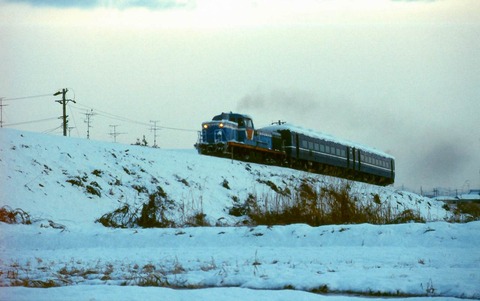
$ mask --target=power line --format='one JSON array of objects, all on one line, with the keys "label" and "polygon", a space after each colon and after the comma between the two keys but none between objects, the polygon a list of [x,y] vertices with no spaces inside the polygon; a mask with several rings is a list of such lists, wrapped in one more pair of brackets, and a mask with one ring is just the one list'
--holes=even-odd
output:
[{"label": "power line", "polygon": [[36,95],[20,97],[12,98],[7,98],[3,99],[6,101],[17,100],[22,100],[26,99],[37,98],[51,96],[51,93],[48,94]]},{"label": "power line", "polygon": [[48,130],[42,132],[45,133],[51,133],[57,130],[58,129],[62,128],[63,126],[63,124],[61,124],[61,125],[55,128]]},{"label": "power line", "polygon": [[56,119],[57,121],[58,117],[53,117],[51,118],[41,119],[37,120],[21,122],[15,123],[7,124],[3,125],[7,127],[9,126],[12,126],[28,124],[43,122]]},{"label": "power line", "polygon": [[71,135],[71,129],[75,128],[77,133],[78,138],[80,135],[78,129],[78,127],[76,123],[75,114],[73,114],[72,109],[69,104],[69,109],[72,114],[72,117],[75,127],[68,127],[69,135],[70,137]]},{"label": "power line", "polygon": [[[81,104],[77,104],[77,106],[81,106],[92,110],[95,110],[96,114],[97,115],[116,120],[145,126],[151,126],[151,124],[135,120],[121,116],[112,114],[104,111],[100,110],[87,106]],[[198,130],[172,127],[160,126],[156,126],[160,129],[161,129],[190,132],[198,132]],[[72,107],[76,107],[75,106],[72,105]],[[80,108],[77,107],[79,110]]]},{"label": "power line", "polygon": [[146,126],[150,126],[151,125],[147,123],[134,120],[124,117],[116,115],[94,108],[80,104],[76,104],[78,105],[88,109],[95,110],[96,114],[97,115],[112,119],[121,121],[126,122],[133,123]]}]

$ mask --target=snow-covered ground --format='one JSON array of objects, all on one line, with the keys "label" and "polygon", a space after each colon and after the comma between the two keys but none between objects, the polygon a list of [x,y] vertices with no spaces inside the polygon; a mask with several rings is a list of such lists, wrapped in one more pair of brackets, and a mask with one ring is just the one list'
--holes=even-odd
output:
[{"label": "snow-covered ground", "polygon": [[[192,300],[325,300],[364,299],[372,296],[431,297],[442,300],[458,298],[480,298],[480,222],[453,225],[442,220],[452,215],[438,202],[389,187],[380,187],[364,184],[353,184],[352,191],[360,201],[378,195],[381,202],[400,212],[408,208],[419,213],[430,222],[395,225],[335,225],[312,227],[303,224],[253,227],[235,226],[244,222],[244,217],[230,216],[229,211],[235,199],[244,200],[251,194],[266,198],[277,193],[272,188],[272,182],[278,189],[293,188],[306,179],[327,185],[338,183],[338,179],[287,169],[201,156],[192,151],[164,150],[98,142],[0,129],[0,207],[19,208],[28,213],[33,223],[29,225],[0,223],[0,300]],[[95,220],[123,205],[141,206],[160,186],[173,204],[168,216],[179,226],[200,211],[212,227],[153,229],[132,228],[126,229],[106,228]],[[61,286],[46,289],[33,287]]]}]

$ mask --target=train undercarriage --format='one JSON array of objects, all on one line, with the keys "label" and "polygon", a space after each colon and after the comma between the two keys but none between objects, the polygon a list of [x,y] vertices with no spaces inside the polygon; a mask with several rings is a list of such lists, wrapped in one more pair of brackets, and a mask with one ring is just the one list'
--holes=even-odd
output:
[{"label": "train undercarriage", "polygon": [[201,154],[232,159],[248,162],[271,165],[289,168],[336,177],[343,178],[349,180],[363,182],[376,185],[385,186],[393,183],[390,179],[375,175],[365,173],[357,170],[314,162],[289,158],[284,151],[276,150],[271,150],[235,142],[229,142],[227,143],[221,143],[214,145],[201,145],[197,148]]}]

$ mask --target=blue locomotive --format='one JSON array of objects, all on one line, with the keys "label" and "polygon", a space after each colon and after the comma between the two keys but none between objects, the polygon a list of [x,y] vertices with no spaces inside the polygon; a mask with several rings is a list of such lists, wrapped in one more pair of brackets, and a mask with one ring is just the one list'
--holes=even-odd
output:
[{"label": "blue locomotive", "polygon": [[202,129],[199,133],[199,138],[195,146],[200,154],[228,157],[239,160],[283,166],[359,181],[380,185],[388,185],[394,183],[395,173],[395,158],[383,152],[355,143],[286,123],[279,122],[263,128],[255,129],[252,118],[248,115],[230,112],[217,115],[210,121],[202,123]]}]

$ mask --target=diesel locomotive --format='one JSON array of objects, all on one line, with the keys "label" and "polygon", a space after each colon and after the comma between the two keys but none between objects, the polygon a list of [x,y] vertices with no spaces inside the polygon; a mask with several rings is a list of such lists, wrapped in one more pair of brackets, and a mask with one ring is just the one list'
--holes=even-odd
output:
[{"label": "diesel locomotive", "polygon": [[228,112],[214,116],[211,121],[203,122],[198,141],[195,146],[200,154],[224,157],[251,162],[282,166],[359,181],[385,186],[394,183],[395,173],[395,160],[393,156],[369,147],[290,124],[280,122],[256,130],[250,115]]}]

